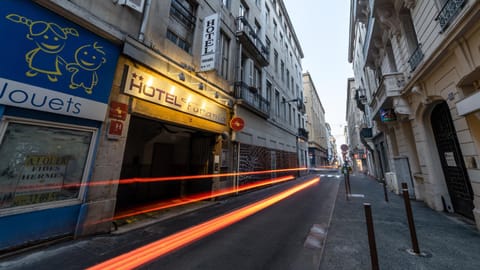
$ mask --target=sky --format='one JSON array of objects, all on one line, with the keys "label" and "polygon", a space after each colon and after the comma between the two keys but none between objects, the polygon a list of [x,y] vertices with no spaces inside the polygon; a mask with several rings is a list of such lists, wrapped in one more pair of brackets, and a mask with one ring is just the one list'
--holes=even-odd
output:
[{"label": "sky", "polygon": [[311,76],[320,99],[325,110],[325,117],[332,129],[332,133],[336,138],[338,146],[344,142],[343,133],[343,129],[346,123],[345,117],[346,111],[347,78],[353,77],[352,65],[348,61],[349,23],[350,0],[283,0],[304,54],[302,62],[303,72],[309,72]]}]

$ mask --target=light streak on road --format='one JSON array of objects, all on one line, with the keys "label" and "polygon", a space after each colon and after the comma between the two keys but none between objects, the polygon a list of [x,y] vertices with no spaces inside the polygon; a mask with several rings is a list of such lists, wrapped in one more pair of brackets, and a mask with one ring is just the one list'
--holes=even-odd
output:
[{"label": "light streak on road", "polygon": [[191,243],[216,232],[239,221],[264,209],[290,196],[319,182],[320,178],[316,177],[304,183],[252,204],[213,219],[161,239],[144,246],[101,263],[89,268],[90,270],[127,269],[132,269],[148,263],[149,262],[166,254],[179,249]]},{"label": "light streak on road", "polygon": [[141,178],[131,178],[115,180],[109,180],[95,181],[87,183],[77,184],[70,184],[60,185],[56,184],[44,185],[30,185],[22,186],[21,189],[24,192],[29,191],[33,191],[48,190],[57,189],[78,188],[84,186],[91,186],[118,185],[128,184],[143,183],[148,183],[169,181],[190,180],[195,180],[212,178],[219,177],[248,176],[246,175],[258,175],[272,173],[278,173],[291,172],[304,171],[308,169],[305,167],[301,167],[297,168],[270,170],[243,172],[220,173],[214,174],[188,175],[184,176],[171,176],[163,177]]},{"label": "light streak on road", "polygon": [[238,188],[227,188],[223,189],[213,192],[208,192],[176,199],[174,199],[131,209],[120,213],[110,219],[103,219],[98,221],[92,222],[87,225],[94,225],[100,223],[121,219],[133,216],[156,211],[164,209],[178,206],[187,204],[216,197],[223,196],[235,193],[269,185],[285,182],[296,178],[290,175],[261,181],[247,184],[243,185]]},{"label": "light streak on road", "polygon": [[[171,181],[186,180],[193,180],[209,178],[220,177],[242,176],[251,175],[256,175],[272,173],[292,172],[308,170],[304,167],[300,167],[298,168],[281,169],[273,170],[254,171],[246,172],[234,172],[228,173],[206,174],[198,175],[176,176],[159,177],[147,178],[136,178],[122,179],[118,180],[118,184],[148,183],[153,182]],[[113,180],[109,180],[105,181],[92,182],[88,185],[100,185],[111,184]]]}]

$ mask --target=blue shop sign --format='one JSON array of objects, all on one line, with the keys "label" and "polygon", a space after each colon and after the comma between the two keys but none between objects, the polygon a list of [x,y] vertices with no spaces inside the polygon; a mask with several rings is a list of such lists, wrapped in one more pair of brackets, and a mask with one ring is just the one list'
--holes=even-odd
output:
[{"label": "blue shop sign", "polygon": [[0,58],[2,62],[0,69],[0,104],[25,108],[78,117],[103,121],[105,116],[115,70],[120,50],[117,46],[87,30],[40,6],[28,0],[2,0],[2,6],[0,10],[0,36],[3,40],[0,44]]}]

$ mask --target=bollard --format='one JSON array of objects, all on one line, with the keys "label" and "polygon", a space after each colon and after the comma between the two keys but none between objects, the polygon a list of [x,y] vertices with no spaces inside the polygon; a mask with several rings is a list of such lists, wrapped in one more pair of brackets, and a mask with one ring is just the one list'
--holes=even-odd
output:
[{"label": "bollard", "polygon": [[367,227],[367,230],[369,243],[371,262],[372,270],[378,270],[379,268],[377,252],[375,239],[374,228],[371,209],[371,204],[369,203],[364,203],[364,208]]},{"label": "bollard", "polygon": [[346,174],[347,178],[348,193],[349,197],[351,195],[351,191],[350,178],[350,174],[348,170],[347,171],[347,176]]},{"label": "bollard", "polygon": [[420,255],[420,251],[416,233],[415,224],[414,225],[413,215],[410,202],[407,183],[402,183],[402,189],[405,206],[410,233],[412,244],[412,250],[416,255]]},{"label": "bollard", "polygon": [[387,202],[389,201],[388,197],[388,193],[387,191],[385,178],[383,178],[382,183],[383,183],[383,187],[385,200]]},{"label": "bollard", "polygon": [[346,199],[348,202],[349,198],[349,190],[347,182],[347,174],[344,174],[345,190]]}]

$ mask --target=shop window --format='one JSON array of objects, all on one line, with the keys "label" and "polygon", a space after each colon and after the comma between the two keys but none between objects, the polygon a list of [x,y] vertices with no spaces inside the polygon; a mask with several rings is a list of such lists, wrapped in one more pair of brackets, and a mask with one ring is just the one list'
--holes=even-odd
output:
[{"label": "shop window", "polygon": [[63,201],[79,199],[83,189],[82,185],[91,151],[95,132],[91,130],[59,126],[45,125],[38,123],[15,121],[5,121],[0,127],[0,211],[20,207]]}]

